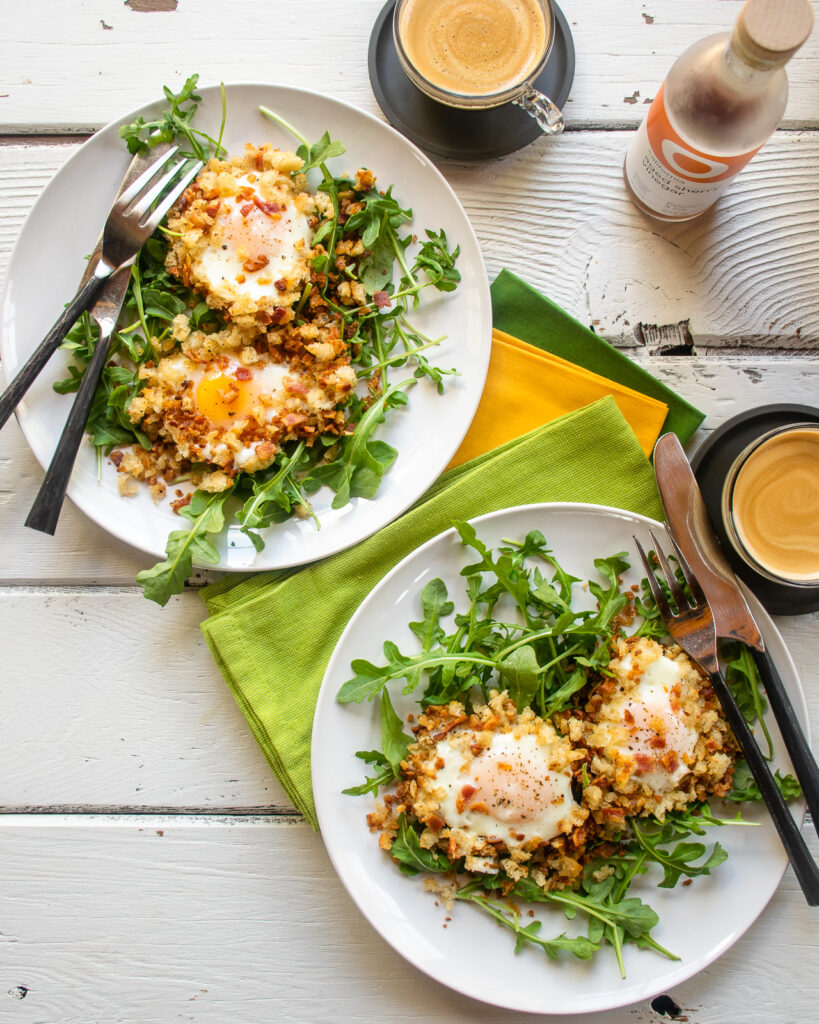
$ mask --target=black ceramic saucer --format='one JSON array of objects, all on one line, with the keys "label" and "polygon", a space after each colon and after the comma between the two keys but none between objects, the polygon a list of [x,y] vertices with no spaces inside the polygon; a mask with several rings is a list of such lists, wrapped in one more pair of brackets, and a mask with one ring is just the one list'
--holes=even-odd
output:
[{"label": "black ceramic saucer", "polygon": [[819,591],[771,581],[757,573],[734,552],[723,525],[721,506],[723,484],[736,457],[752,442],[763,434],[776,428],[799,422],[819,422],[819,408],[792,404],[780,404],[755,408],[732,418],[713,432],[694,454],[691,463],[711,519],[723,550],[736,574],[751,588],[768,612],[775,614],[797,615],[819,610]]},{"label": "black ceramic saucer", "polygon": [[[537,123],[522,110],[511,104],[485,110],[461,110],[441,104],[428,97],[409,81],[400,64],[395,48],[392,31],[394,0],[389,0],[378,16],[370,40],[368,59],[370,81],[381,110],[394,127],[414,143],[431,154],[462,160],[478,160],[504,156],[527,145],[542,135]],[[548,63],[533,85],[562,109],[568,97],[574,76],[575,54],[571,32],[563,12],[553,3],[555,37]]]}]

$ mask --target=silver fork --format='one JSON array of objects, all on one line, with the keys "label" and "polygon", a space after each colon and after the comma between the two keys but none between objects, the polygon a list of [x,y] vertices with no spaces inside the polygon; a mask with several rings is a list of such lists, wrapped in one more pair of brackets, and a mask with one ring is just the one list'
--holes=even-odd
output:
[{"label": "silver fork", "polygon": [[[0,397],[0,428],[4,425],[15,408],[82,312],[90,306],[111,274],[121,267],[133,261],[143,245],[153,233],[168,210],[203,165],[196,160],[185,169],[188,159],[183,157],[174,162],[157,181],[153,180],[171,161],[179,147],[173,145],[155,161],[127,188],[117,197],[110,211],[103,230],[100,257],[93,272],[85,281],[52,328]],[[184,170],[180,179],[175,181],[178,174]]]},{"label": "silver fork", "polygon": [[659,582],[656,572],[638,539],[634,540],[646,571],[648,583],[662,618],[672,638],[707,674],[737,741],[763,797],[809,906],[819,905],[819,869],[812,857],[746,721],[722,675],[719,665],[713,615],[700,586],[682,554],[672,540],[675,556],[688,586],[692,600],[688,598],[654,533],[650,531],[656,557],[675,606],[674,610]]}]

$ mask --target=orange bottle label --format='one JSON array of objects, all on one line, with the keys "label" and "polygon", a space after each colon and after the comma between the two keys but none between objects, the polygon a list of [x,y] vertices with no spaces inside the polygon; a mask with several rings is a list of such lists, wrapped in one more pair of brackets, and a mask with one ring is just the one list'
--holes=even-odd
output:
[{"label": "orange bottle label", "polygon": [[705,153],[695,148],[681,138],[670,123],[665,106],[663,84],[649,109],[646,121],[646,128],[650,145],[656,157],[666,169],[684,180],[694,182],[717,182],[731,178],[743,168],[761,147],[736,156],[716,156]]}]

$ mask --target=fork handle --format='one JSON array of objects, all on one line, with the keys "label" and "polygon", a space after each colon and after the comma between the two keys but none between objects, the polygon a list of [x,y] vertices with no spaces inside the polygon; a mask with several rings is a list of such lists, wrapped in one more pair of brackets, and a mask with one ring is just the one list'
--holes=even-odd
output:
[{"label": "fork handle", "polygon": [[770,769],[757,744],[749,727],[723,677],[720,672],[709,672],[711,683],[722,705],[723,710],[765,802],[807,901],[810,906],[819,906],[819,868],[813,859],[784,799],[778,789]]},{"label": "fork handle", "polygon": [[[90,307],[112,269],[101,263],[73,298],[47,335],[32,354],[0,397],[0,428],[5,425],[14,410],[52,355],[60,345],[68,332],[83,312]],[[104,272],[107,267],[108,273]]]},{"label": "fork handle", "polygon": [[108,357],[110,345],[111,329],[101,331],[90,362],[87,366],[47,472],[24,525],[52,536],[55,531],[78,450],[85,432],[88,417],[102,372]]},{"label": "fork handle", "polygon": [[794,772],[801,785],[807,806],[811,814],[814,827],[819,835],[819,768],[804,735],[784,686],[769,653],[753,650],[753,656],[765,688],[767,698],[777,722],[779,730],[791,760]]}]

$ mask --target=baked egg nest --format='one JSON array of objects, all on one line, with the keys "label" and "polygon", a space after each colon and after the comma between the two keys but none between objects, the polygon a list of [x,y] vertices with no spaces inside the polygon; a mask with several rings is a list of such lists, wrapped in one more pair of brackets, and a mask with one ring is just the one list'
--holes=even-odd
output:
[{"label": "baked egg nest", "polygon": [[527,878],[545,892],[576,887],[591,862],[622,852],[630,818],[647,817],[663,821],[666,814],[711,797],[724,797],[731,788],[738,748],[708,680],[682,650],[646,637],[617,638],[612,659],[604,672],[591,677],[576,706],[545,721],[530,708],[518,711],[506,692],[493,692],[488,703],[467,707],[458,701],[424,709],[413,726],[414,741],[401,765],[400,781],[367,818],[370,829],[380,834],[380,846],[389,852],[404,819],[419,830],[421,847],[440,851],[466,874],[491,876],[501,871],[511,884]]},{"label": "baked egg nest", "polygon": [[[182,477],[201,490],[215,493],[230,488],[239,472],[253,473],[271,466],[286,443],[301,440],[311,447],[318,437],[342,436],[351,430],[345,411],[358,383],[340,307],[367,306],[364,288],[342,270],[368,254],[355,232],[339,237],[332,270],[325,275],[313,269],[313,260],[325,250],[312,242],[318,224],[335,214],[328,195],[307,190],[306,176],[296,173],[305,161],[293,152],[248,144],[243,154],[224,160],[212,158],[168,215],[166,270],[217,312],[217,328],[197,329],[189,313],[176,315],[168,338],[152,340],[156,355],[139,368],[140,389],[127,406],[131,421],[150,444],[114,450],[111,457],[120,474],[120,493],[136,494],[136,481],[147,482],[156,501],[166,493],[168,483]],[[375,179],[369,171],[358,171],[352,189],[339,197],[339,225],[360,208],[355,197],[374,189]],[[191,499],[178,491],[177,509]],[[377,374],[370,389],[378,391]]]}]

